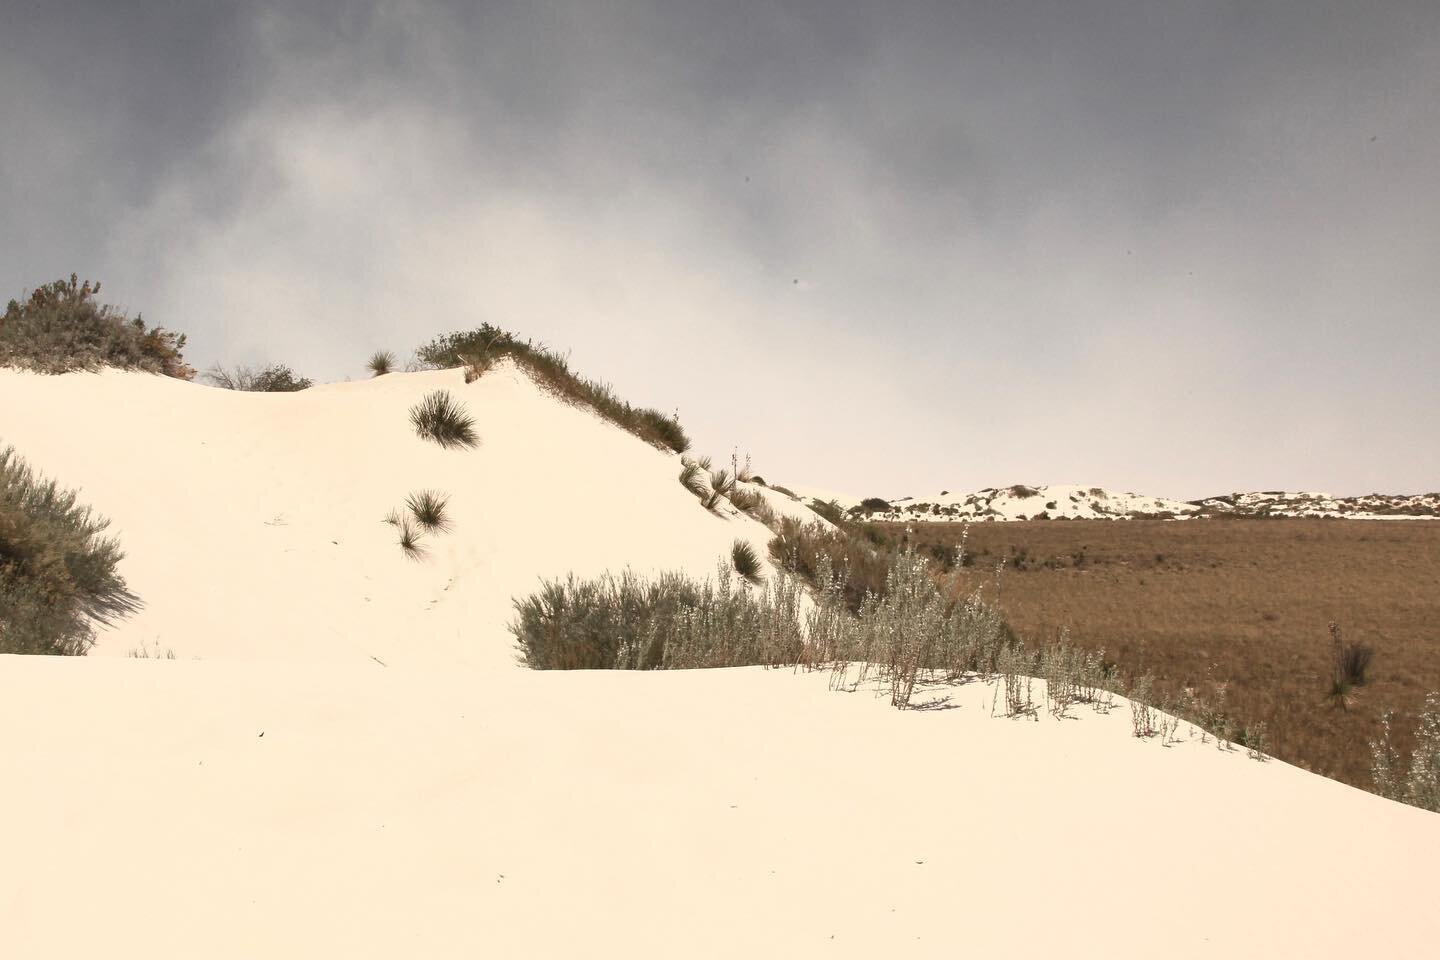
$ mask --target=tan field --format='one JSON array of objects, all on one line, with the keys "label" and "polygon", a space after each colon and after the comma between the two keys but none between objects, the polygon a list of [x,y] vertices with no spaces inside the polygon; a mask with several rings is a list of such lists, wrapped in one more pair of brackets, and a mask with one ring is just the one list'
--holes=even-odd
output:
[{"label": "tan field", "polygon": [[[1006,562],[999,586],[1003,608],[1015,630],[1026,637],[1049,638],[1067,626],[1073,639],[1089,647],[1101,647],[1129,673],[1153,672],[1162,691],[1225,682],[1228,710],[1238,723],[1265,722],[1273,755],[1356,786],[1370,787],[1368,741],[1378,733],[1381,712],[1395,709],[1402,748],[1410,747],[1405,714],[1414,713],[1428,691],[1440,689],[1440,522],[1308,520],[1100,521],[982,523],[969,526],[967,583],[994,586],[994,568],[1003,557]],[[1344,708],[1329,699],[1330,621],[1338,621],[1348,642],[1368,644],[1376,650],[1367,681]],[[959,542],[960,526],[914,524],[909,535],[918,550],[939,551]],[[905,524],[874,524],[892,543],[905,535]]]}]

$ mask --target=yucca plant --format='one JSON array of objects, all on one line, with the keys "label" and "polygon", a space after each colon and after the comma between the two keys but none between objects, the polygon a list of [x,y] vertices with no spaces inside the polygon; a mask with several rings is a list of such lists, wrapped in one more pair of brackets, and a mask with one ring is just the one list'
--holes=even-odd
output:
[{"label": "yucca plant", "polygon": [[732,505],[742,512],[749,514],[755,512],[762,501],[758,492],[747,490],[733,485],[729,498]]},{"label": "yucca plant", "polygon": [[417,561],[423,559],[425,553],[420,532],[407,516],[400,520],[398,527],[398,542],[403,552],[408,559]]},{"label": "yucca plant", "polygon": [[679,482],[684,488],[698,499],[703,500],[708,496],[708,491],[700,464],[690,458],[681,456],[681,470],[679,474]]},{"label": "yucca plant", "polygon": [[367,362],[367,368],[372,372],[372,376],[376,377],[391,373],[395,363],[395,356],[391,351],[380,350],[373,353]]},{"label": "yucca plant", "polygon": [[407,505],[416,522],[425,531],[431,533],[449,532],[450,524],[446,511],[449,497],[432,490],[424,490],[417,493],[412,493],[407,500]]},{"label": "yucca plant", "polygon": [[744,540],[736,540],[732,546],[731,555],[732,565],[736,573],[749,584],[758,584],[764,579],[761,570],[761,562],[753,546]]},{"label": "yucca plant", "polygon": [[719,501],[732,491],[736,480],[723,468],[709,473],[709,482],[710,492],[704,503],[705,509],[714,510],[718,507]]},{"label": "yucca plant", "polygon": [[387,514],[382,521],[388,524],[397,527],[400,525],[401,519],[400,514],[398,510],[392,509]]},{"label": "yucca plant", "polygon": [[1353,702],[1352,688],[1366,683],[1366,675],[1374,653],[1373,648],[1366,645],[1353,645],[1345,642],[1340,626],[1335,622],[1330,622],[1329,627],[1332,643],[1332,674],[1329,695],[1332,701],[1345,710]]},{"label": "yucca plant", "polygon": [[462,405],[445,390],[438,390],[429,394],[410,411],[411,421],[420,437],[432,440],[443,447],[472,447],[478,443],[473,418],[466,414]]}]

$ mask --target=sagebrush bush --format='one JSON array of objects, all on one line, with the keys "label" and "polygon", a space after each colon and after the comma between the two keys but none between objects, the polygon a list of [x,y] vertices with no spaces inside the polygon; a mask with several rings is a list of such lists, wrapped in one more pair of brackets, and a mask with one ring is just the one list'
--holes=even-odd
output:
[{"label": "sagebrush bush", "polygon": [[463,406],[446,390],[438,390],[429,394],[410,411],[411,421],[420,437],[432,440],[443,447],[472,447],[478,443],[473,420],[465,411]]},{"label": "sagebrush bush", "polygon": [[840,526],[844,520],[844,511],[841,505],[835,500],[824,501],[817,499],[811,499],[808,503],[808,507],[819,516],[836,526]]},{"label": "sagebrush bush", "polygon": [[502,357],[510,357],[542,387],[567,402],[590,408],[602,417],[657,447],[683,453],[689,449],[690,442],[677,418],[652,409],[634,407],[616,397],[609,385],[582,377],[570,370],[567,359],[542,345],[520,340],[511,333],[486,323],[477,329],[438,336],[416,350],[415,357],[421,365],[436,369],[465,367],[467,382],[481,375]]},{"label": "sagebrush bush", "polygon": [[276,363],[257,370],[244,366],[228,368],[216,363],[203,375],[212,385],[225,389],[246,392],[297,392],[308,388],[314,384],[311,379],[299,376],[287,365]]},{"label": "sagebrush bush", "polygon": [[422,530],[431,533],[449,532],[450,524],[447,513],[448,497],[436,491],[423,490],[412,494],[407,499],[407,506],[415,520]]},{"label": "sagebrush bush", "polygon": [[828,561],[832,570],[843,576],[845,602],[852,612],[857,612],[868,593],[884,596],[892,554],[877,550],[842,531],[829,529],[817,522],[805,524],[793,516],[779,519],[775,537],[769,542],[769,554],[777,565],[800,577],[813,587],[820,587],[821,559]]},{"label": "sagebrush bush", "polygon": [[96,301],[101,284],[88,281],[81,284],[73,273],[68,280],[59,280],[36,289],[22,300],[11,300],[0,322],[0,366],[13,366],[53,374],[110,367],[143,371],[189,380],[195,376],[195,370],[183,362],[182,350],[187,337],[160,327],[148,328],[140,315],[130,319],[119,309]]},{"label": "sagebrush bush", "polygon": [[139,602],[116,569],[123,555],[116,541],[102,536],[108,524],[78,502],[77,495],[35,475],[11,448],[0,449],[0,653],[82,655],[92,647],[96,625],[109,625],[138,609]]},{"label": "sagebrush bush", "polygon": [[743,540],[735,540],[731,552],[732,565],[736,573],[745,581],[752,584],[759,584],[763,579],[761,562],[754,548],[747,542]]},{"label": "sagebrush bush", "polygon": [[647,581],[630,572],[584,581],[573,578],[545,583],[537,594],[516,602],[517,616],[510,626],[522,664],[539,669],[669,669],[798,663],[803,643],[799,615],[799,584],[783,577],[757,591],[737,589],[727,565],[720,566],[715,581],[698,582],[678,573]]},{"label": "sagebrush bush", "polygon": [[1388,711],[1381,718],[1382,736],[1371,743],[1372,775],[1376,792],[1388,798],[1440,813],[1440,692],[1431,692],[1426,698],[1423,708],[1417,719],[1414,735],[1415,742],[1407,766],[1402,768],[1399,752],[1392,740],[1393,713]]},{"label": "sagebrush bush", "polygon": [[365,366],[371,371],[373,378],[391,373],[397,360],[391,351],[379,350],[372,353]]}]

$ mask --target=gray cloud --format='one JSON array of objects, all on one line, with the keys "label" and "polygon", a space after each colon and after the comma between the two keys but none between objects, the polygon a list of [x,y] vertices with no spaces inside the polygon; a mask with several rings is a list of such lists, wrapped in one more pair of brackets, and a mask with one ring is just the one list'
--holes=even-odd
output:
[{"label": "gray cloud", "polygon": [[1095,482],[1185,497],[1250,487],[1414,490],[1439,486],[1440,335],[1433,321],[1440,285],[1440,9],[1429,3],[1044,3],[843,5],[828,3],[296,4],[9,4],[0,18],[1,282],[12,293],[73,269],[103,279],[113,298],[189,335],[198,362],[285,360],[322,379],[353,375],[373,347],[409,348],[437,332],[490,320],[571,350],[577,367],[608,377],[637,402],[674,407],[712,453],[749,448],[765,476],[896,494],[1013,482]]}]

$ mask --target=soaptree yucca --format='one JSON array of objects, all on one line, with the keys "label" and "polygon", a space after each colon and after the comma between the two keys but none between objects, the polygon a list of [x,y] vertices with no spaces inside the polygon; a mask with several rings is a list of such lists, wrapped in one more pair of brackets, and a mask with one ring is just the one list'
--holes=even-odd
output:
[{"label": "soaptree yucca", "polygon": [[380,350],[374,352],[367,361],[366,367],[371,371],[372,377],[382,376],[392,372],[395,362],[395,356],[391,351]]},{"label": "soaptree yucca", "polygon": [[419,436],[433,441],[443,447],[472,447],[478,443],[473,418],[466,414],[463,407],[448,391],[438,390],[429,394],[410,411],[411,420]]},{"label": "soaptree yucca", "polygon": [[431,533],[449,532],[450,522],[447,513],[448,497],[433,490],[424,490],[410,495],[407,500],[407,505],[417,524],[425,531]]},{"label": "soaptree yucca", "polygon": [[762,581],[761,562],[753,546],[744,540],[736,540],[732,547],[731,554],[732,564],[736,573],[748,583],[757,584]]},{"label": "soaptree yucca", "polygon": [[136,610],[140,604],[116,569],[123,555],[115,540],[101,536],[108,523],[77,502],[76,493],[62,490],[52,481],[42,480],[23,463],[12,448],[0,449],[0,653],[81,655],[93,645],[95,626],[111,624]]}]

